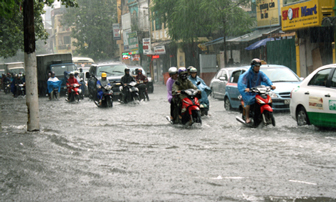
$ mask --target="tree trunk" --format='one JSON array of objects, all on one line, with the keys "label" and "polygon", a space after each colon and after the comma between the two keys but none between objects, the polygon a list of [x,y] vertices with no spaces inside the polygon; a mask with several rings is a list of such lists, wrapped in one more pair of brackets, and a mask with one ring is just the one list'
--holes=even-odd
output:
[{"label": "tree trunk", "polygon": [[26,92],[26,103],[28,111],[28,115],[27,130],[30,131],[36,131],[40,130],[39,123],[39,106],[38,101],[37,78],[36,58],[35,47],[35,43],[34,20],[34,0],[24,0],[23,4],[24,28],[24,49],[25,55],[24,60],[25,64]]}]

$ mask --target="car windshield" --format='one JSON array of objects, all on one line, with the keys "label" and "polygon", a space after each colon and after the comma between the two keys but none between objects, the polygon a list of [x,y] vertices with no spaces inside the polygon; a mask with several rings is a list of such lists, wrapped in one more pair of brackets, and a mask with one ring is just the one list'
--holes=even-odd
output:
[{"label": "car windshield", "polygon": [[51,71],[54,72],[55,72],[55,76],[63,76],[65,71],[67,72],[71,72],[76,70],[76,66],[73,64],[63,64],[59,65],[52,65],[51,67]]},{"label": "car windshield", "polygon": [[106,76],[117,76],[124,75],[124,70],[127,66],[123,64],[119,64],[115,65],[107,65],[96,67],[98,68],[97,71],[97,75],[95,76],[99,76],[102,75],[100,74],[104,72],[108,75]]},{"label": "car windshield", "polygon": [[299,79],[290,69],[286,68],[262,68],[261,71],[265,73],[269,78],[272,82],[296,82],[300,81]]},{"label": "car windshield", "polygon": [[14,69],[10,69],[9,72],[13,74],[16,74],[25,73],[24,68],[16,68]]}]

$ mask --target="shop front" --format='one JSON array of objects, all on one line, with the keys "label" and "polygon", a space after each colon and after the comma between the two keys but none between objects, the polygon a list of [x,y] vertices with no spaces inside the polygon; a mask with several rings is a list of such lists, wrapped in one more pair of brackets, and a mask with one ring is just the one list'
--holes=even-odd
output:
[{"label": "shop front", "polygon": [[299,76],[305,77],[311,73],[314,70],[323,65],[329,64],[333,62],[333,49],[332,45],[334,41],[334,28],[330,26],[322,26],[322,22],[325,17],[330,17],[334,16],[334,12],[333,8],[335,5],[335,0],[308,0],[306,1],[300,1],[300,3],[295,3],[285,4],[281,9],[281,17],[282,31],[288,32],[295,31],[296,33],[295,43],[296,55],[296,71]]}]

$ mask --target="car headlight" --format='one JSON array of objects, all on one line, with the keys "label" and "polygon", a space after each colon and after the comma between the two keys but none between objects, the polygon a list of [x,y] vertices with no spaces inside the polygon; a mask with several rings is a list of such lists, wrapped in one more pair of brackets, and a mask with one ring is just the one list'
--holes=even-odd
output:
[{"label": "car headlight", "polygon": [[148,82],[152,82],[152,78],[150,77],[148,77]]},{"label": "car headlight", "polygon": [[271,91],[270,93],[269,91],[269,96],[272,98],[278,98],[278,95],[275,93]]}]

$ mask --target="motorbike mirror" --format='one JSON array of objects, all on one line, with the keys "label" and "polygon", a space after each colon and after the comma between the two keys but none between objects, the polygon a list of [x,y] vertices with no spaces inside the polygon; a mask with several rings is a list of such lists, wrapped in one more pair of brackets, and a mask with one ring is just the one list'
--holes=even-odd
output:
[{"label": "motorbike mirror", "polygon": [[83,71],[83,69],[81,68],[79,68],[80,73],[84,72]]},{"label": "motorbike mirror", "polygon": [[88,72],[86,72],[86,76],[85,74],[86,78],[90,78],[90,73]]},{"label": "motorbike mirror", "polygon": [[199,81],[198,80],[197,85],[200,85],[202,83]]}]

